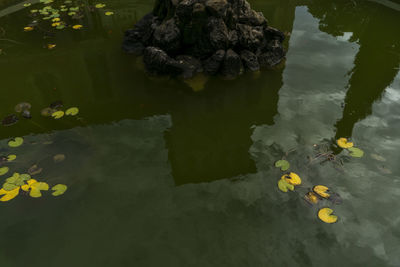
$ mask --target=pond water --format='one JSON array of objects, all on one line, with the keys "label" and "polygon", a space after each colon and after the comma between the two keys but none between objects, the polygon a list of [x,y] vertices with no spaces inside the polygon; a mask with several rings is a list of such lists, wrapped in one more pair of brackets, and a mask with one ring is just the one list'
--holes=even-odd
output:
[{"label": "pond water", "polygon": [[[346,266],[400,266],[400,260],[400,102],[400,3],[395,1],[305,1],[251,0],[252,8],[263,12],[272,25],[288,33],[286,62],[273,69],[243,75],[233,81],[202,77],[189,82],[173,79],[148,77],[139,59],[124,54],[120,48],[123,31],[152,9],[153,1],[135,0],[108,0],[104,9],[84,10],[85,16],[76,22],[84,27],[79,30],[22,31],[33,20],[29,16],[31,9],[42,9],[42,2],[24,8],[24,2],[9,0],[0,2],[0,118],[12,113],[17,102],[32,103],[32,119],[22,119],[13,126],[0,126],[0,155],[17,154],[17,160],[7,164],[12,172],[24,173],[35,163],[44,170],[35,178],[50,185],[65,184],[69,187],[64,195],[56,197],[47,192],[37,199],[22,193],[14,199],[0,204],[0,266]],[[276,187],[282,173],[273,163],[283,156],[291,163],[290,170],[299,174],[304,182],[292,192],[283,193]],[[340,206],[324,200],[313,206],[306,203],[303,197],[313,185],[325,185],[342,197]],[[42,109],[57,100],[63,101],[65,107],[79,106],[79,115],[56,120],[39,115]],[[347,152],[333,146],[339,137],[349,138],[366,153],[363,158],[349,158]],[[335,224],[325,224],[317,218],[318,209],[329,206],[339,218]],[[332,149],[337,160],[327,161],[313,160],[320,148]],[[24,144],[17,148],[8,148],[7,141],[14,136],[24,136]],[[52,156],[64,153],[64,162],[53,163]],[[99,2],[81,1],[86,7]],[[57,45],[54,49],[43,48],[49,43]],[[106,16],[104,11],[113,11],[114,15]],[[8,175],[0,176],[2,183]]]}]

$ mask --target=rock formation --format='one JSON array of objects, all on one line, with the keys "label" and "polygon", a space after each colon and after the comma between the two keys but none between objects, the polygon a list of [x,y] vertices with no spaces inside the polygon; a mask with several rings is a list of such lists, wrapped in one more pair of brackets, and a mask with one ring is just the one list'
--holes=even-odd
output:
[{"label": "rock formation", "polygon": [[263,67],[270,67],[276,65],[283,59],[285,54],[282,44],[285,37],[282,32],[269,26],[262,13],[254,11],[246,0],[156,0],[155,6],[152,12],[144,16],[133,28],[126,31],[123,43],[123,48],[126,52],[138,55],[143,55],[143,60],[146,68],[151,74],[181,76],[188,79],[200,71],[210,75],[220,74],[230,77],[235,77],[245,70],[256,71]]}]

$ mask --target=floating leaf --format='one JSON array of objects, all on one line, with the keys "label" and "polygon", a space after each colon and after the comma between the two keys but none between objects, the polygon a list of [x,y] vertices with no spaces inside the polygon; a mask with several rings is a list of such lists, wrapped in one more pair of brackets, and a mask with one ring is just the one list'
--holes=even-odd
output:
[{"label": "floating leaf", "polygon": [[14,173],[13,176],[6,179],[6,183],[11,184],[18,186],[25,185],[24,180],[19,173]]},{"label": "floating leaf", "polygon": [[31,176],[28,174],[21,174],[20,177],[23,181],[27,181],[31,179]]},{"label": "floating leaf", "polygon": [[105,13],[106,16],[110,16],[114,14],[114,12],[110,11],[106,12]]},{"label": "floating leaf", "polygon": [[75,12],[69,12],[68,15],[71,16],[75,15],[77,13]]},{"label": "floating leaf", "polygon": [[2,125],[5,126],[10,126],[18,122],[19,119],[18,119],[17,115],[13,114],[11,114],[7,116],[2,120]]},{"label": "floating leaf", "polygon": [[26,102],[24,102],[17,104],[15,107],[15,111],[18,113],[20,113],[25,110],[30,110],[31,108],[31,104]]},{"label": "floating leaf", "polygon": [[70,7],[69,10],[72,11],[79,11],[79,7],[77,6],[75,7]]},{"label": "floating leaf", "polygon": [[39,11],[37,9],[33,9],[29,11],[32,13],[37,13]]},{"label": "floating leaf", "polygon": [[77,24],[79,25],[73,25],[72,28],[77,30],[82,28],[84,26]]},{"label": "floating leaf", "polygon": [[57,25],[56,29],[61,30],[65,28],[65,26],[66,25],[62,24],[58,26]]},{"label": "floating leaf", "polygon": [[61,8],[60,11],[64,12],[68,11],[68,8]]},{"label": "floating leaf", "polygon": [[9,162],[13,161],[18,157],[16,155],[12,154],[7,156],[7,161]]},{"label": "floating leaf", "polygon": [[21,188],[22,190],[28,192],[31,187],[32,184],[37,183],[37,180],[33,179],[29,179],[27,182],[27,184],[21,186]]},{"label": "floating leaf", "polygon": [[318,185],[313,187],[313,191],[320,196],[324,198],[328,198],[330,195],[330,194],[326,192],[329,191],[329,188],[323,185]]},{"label": "floating leaf", "polygon": [[73,3],[72,2],[71,0],[67,0],[65,1],[64,2],[64,3],[69,4]]},{"label": "floating leaf", "polygon": [[54,156],[53,159],[55,163],[58,163],[64,161],[66,157],[65,156],[64,154],[58,154]]},{"label": "floating leaf", "polygon": [[359,158],[363,157],[364,153],[363,150],[360,149],[355,147],[352,147],[348,148],[349,153],[350,151],[350,156],[354,157]]},{"label": "floating leaf", "polygon": [[51,49],[50,50],[56,47],[56,44],[47,44],[47,49]]},{"label": "floating leaf", "polygon": [[56,27],[61,25],[61,23],[59,22],[54,22],[53,24],[52,22],[52,27]]},{"label": "floating leaf", "polygon": [[54,196],[58,196],[64,194],[64,192],[67,190],[67,186],[63,184],[58,184],[54,186],[53,186],[51,190],[55,191],[51,194]]},{"label": "floating leaf", "polygon": [[292,191],[294,190],[294,186],[293,185],[288,183],[285,180],[281,179],[278,182],[278,188],[283,192],[288,192],[288,189]]},{"label": "floating leaf", "polygon": [[1,190],[0,188],[0,195],[4,195],[1,199],[0,197],[0,201],[4,201],[2,202],[8,201],[16,197],[19,193],[19,187],[16,188],[10,191],[8,191],[2,188]]},{"label": "floating leaf", "polygon": [[57,18],[53,18],[52,21],[55,22],[59,22],[60,20],[60,18],[56,17]]},{"label": "floating leaf", "polygon": [[313,192],[308,192],[304,197],[305,200],[312,205],[316,204],[317,202],[318,204],[319,199],[317,195]]},{"label": "floating leaf", "polygon": [[22,137],[14,137],[16,138],[12,139],[8,142],[8,146],[13,147],[13,148],[21,146],[23,144],[24,140]]},{"label": "floating leaf", "polygon": [[7,172],[8,174],[9,168],[6,166],[2,167],[0,167],[0,176],[5,175]]},{"label": "floating leaf", "polygon": [[353,143],[351,142],[347,142],[349,141],[345,138],[339,138],[337,141],[337,145],[338,143],[339,147],[344,148],[348,148],[353,147]]},{"label": "floating leaf", "polygon": [[286,174],[281,177],[281,179],[286,181],[288,183],[294,185],[300,185],[301,183],[301,178],[295,173],[291,172],[288,174]]},{"label": "floating leaf", "polygon": [[41,111],[41,115],[47,117],[51,116],[51,114],[55,112],[55,110],[51,108],[47,107],[49,108],[45,108]]},{"label": "floating leaf", "polygon": [[62,111],[57,111],[53,113],[52,114],[51,116],[55,119],[59,119],[63,117],[64,116],[64,112]]},{"label": "floating leaf", "polygon": [[288,161],[284,160],[279,160],[275,162],[275,167],[279,167],[278,168],[280,167],[282,171],[285,171],[289,169],[290,165]]},{"label": "floating leaf", "polygon": [[337,204],[342,204],[343,201],[341,197],[338,193],[331,193],[330,197],[327,199],[329,200],[334,204],[339,205]]},{"label": "floating leaf", "polygon": [[31,175],[36,175],[42,172],[43,169],[41,168],[39,168],[36,164],[32,166],[28,169],[28,173]]},{"label": "floating leaf", "polygon": [[338,219],[339,218],[335,215],[331,215],[333,212],[333,210],[329,208],[323,208],[319,210],[318,215],[319,219],[326,223],[335,223]]},{"label": "floating leaf", "polygon": [[52,18],[53,17],[49,16],[47,17],[43,17],[43,20],[48,20]]},{"label": "floating leaf", "polygon": [[32,184],[31,183],[30,190],[30,196],[35,198],[40,197],[42,196],[41,191],[45,191],[49,190],[49,185],[47,183],[43,182],[37,182]]},{"label": "floating leaf", "polygon": [[107,5],[105,4],[99,3],[94,6],[99,9],[106,7],[105,6]]},{"label": "floating leaf", "polygon": [[78,114],[79,113],[79,109],[76,107],[72,107],[68,109],[67,109],[65,113],[67,115],[74,116]]},{"label": "floating leaf", "polygon": [[18,188],[20,187],[16,185],[11,183],[4,183],[3,185],[3,189],[7,191],[11,191],[17,188]]},{"label": "floating leaf", "polygon": [[34,28],[30,26],[26,26],[28,27],[24,27],[24,30],[25,32],[32,31]]},{"label": "floating leaf", "polygon": [[31,6],[31,3],[27,3],[23,4],[24,7],[28,7]]}]

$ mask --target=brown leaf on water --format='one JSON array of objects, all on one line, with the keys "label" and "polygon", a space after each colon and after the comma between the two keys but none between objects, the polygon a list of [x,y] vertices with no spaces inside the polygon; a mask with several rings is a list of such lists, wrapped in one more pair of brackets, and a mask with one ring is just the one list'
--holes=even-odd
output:
[{"label": "brown leaf on water", "polygon": [[18,122],[19,119],[18,119],[17,115],[13,114],[11,114],[7,116],[2,120],[2,125],[5,126],[9,126],[14,124]]},{"label": "brown leaf on water", "polygon": [[36,175],[41,173],[43,169],[38,167],[36,164],[32,166],[28,169],[28,173],[31,175]]},{"label": "brown leaf on water", "polygon": [[53,159],[55,163],[59,163],[65,160],[65,158],[66,158],[64,154],[58,154],[54,156]]}]

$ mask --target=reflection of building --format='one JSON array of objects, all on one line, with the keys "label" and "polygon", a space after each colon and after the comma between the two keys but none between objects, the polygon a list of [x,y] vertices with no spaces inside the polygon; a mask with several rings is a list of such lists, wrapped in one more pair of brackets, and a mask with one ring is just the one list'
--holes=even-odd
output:
[{"label": "reflection of building", "polygon": [[350,137],[355,123],[365,118],[372,113],[372,103],[380,98],[382,93],[392,82],[398,72],[400,60],[400,19],[398,11],[389,8],[379,5],[375,3],[363,2],[358,5],[356,0],[353,4],[347,1],[335,1],[324,6],[319,0],[314,4],[310,2],[309,9],[312,14],[320,19],[320,29],[335,36],[343,35],[344,32],[353,32],[351,40],[359,42],[360,47],[359,51],[355,58],[354,67],[351,73],[351,77],[349,81],[342,118],[336,124],[337,129],[336,138],[343,137]]}]

